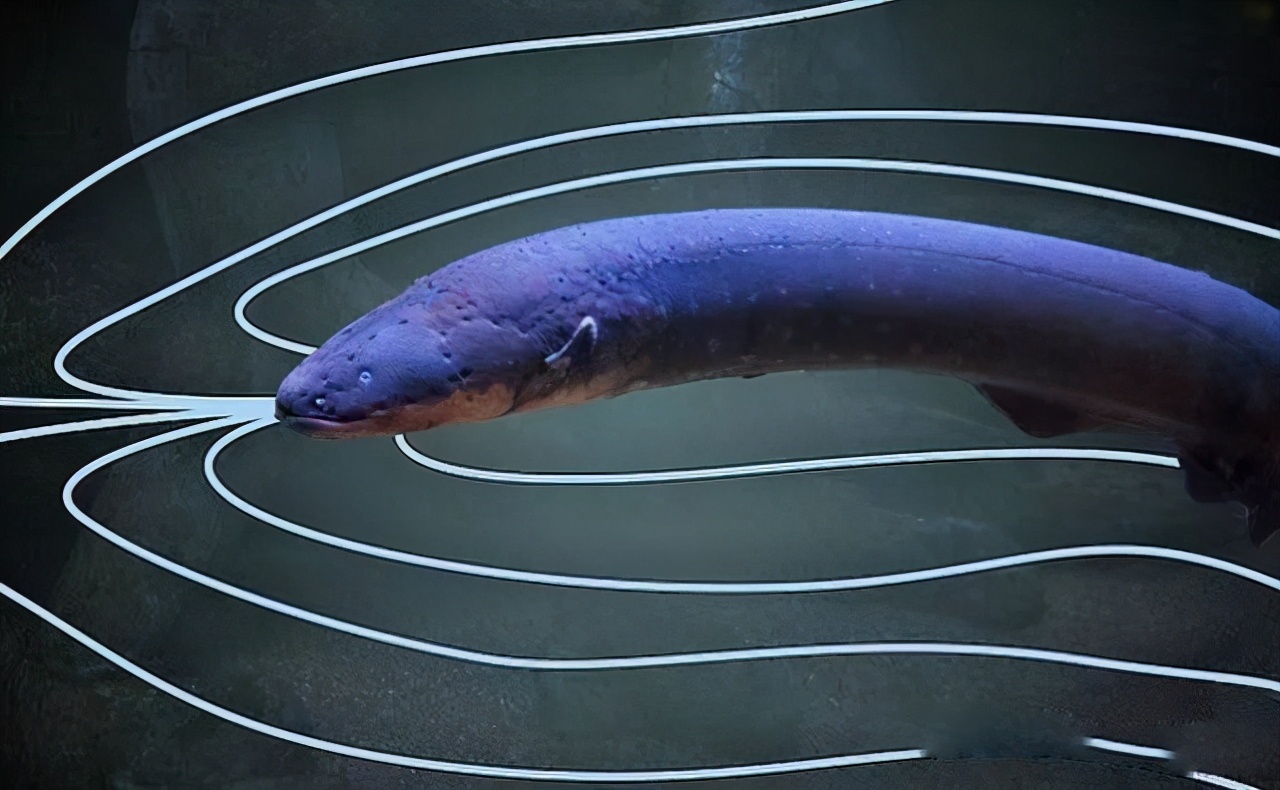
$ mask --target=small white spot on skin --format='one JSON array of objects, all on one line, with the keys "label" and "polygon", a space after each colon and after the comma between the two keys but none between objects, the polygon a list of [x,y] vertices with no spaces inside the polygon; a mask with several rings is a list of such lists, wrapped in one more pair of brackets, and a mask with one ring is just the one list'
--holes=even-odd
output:
[{"label": "small white spot on skin", "polygon": [[720,341],[716,338],[712,338],[708,343],[708,348],[709,352],[714,353],[719,349],[721,345]]},{"label": "small white spot on skin", "polygon": [[363,371],[359,374],[359,378],[361,382],[367,384],[371,381],[372,377],[371,373],[368,371]]},{"label": "small white spot on skin", "polygon": [[318,407],[322,407],[326,404],[326,399],[322,396],[314,398],[314,404]]}]

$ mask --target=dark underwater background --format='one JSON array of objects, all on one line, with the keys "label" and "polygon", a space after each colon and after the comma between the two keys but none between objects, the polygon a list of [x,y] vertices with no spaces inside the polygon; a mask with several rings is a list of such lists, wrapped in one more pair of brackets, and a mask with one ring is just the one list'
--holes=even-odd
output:
[{"label": "dark underwater background", "polygon": [[[383,752],[475,764],[614,771],[717,767],[920,748],[929,758],[757,777],[666,784],[692,788],[1205,788],[1197,770],[1257,788],[1280,788],[1280,696],[1273,690],[1001,657],[871,654],[579,672],[501,667],[393,647],[248,605],[144,561],[89,531],[62,504],[66,479],[97,457],[176,427],[150,425],[0,442],[0,582],[140,667],[216,705],[288,731]],[[0,397],[87,398],[54,374],[54,352],[89,323],[319,211],[421,169],[521,139],[622,121],[701,114],[823,109],[948,109],[1042,113],[1171,125],[1280,146],[1280,2],[1264,0],[898,0],[838,15],[720,35],[499,55],[404,70],[307,93],[213,125],[122,168],[60,209],[0,261]],[[1176,470],[1094,461],[1003,461],[864,469],[636,487],[508,486],[439,474],[410,463],[388,439],[320,444],[269,426],[217,455],[219,479],[257,508],[331,535],[459,562],[559,575],[678,581],[781,581],[844,578],[917,570],[1069,546],[1136,544],[1198,553],[1280,577],[1280,541],[1253,548],[1232,508],[1190,502]],[[75,490],[76,505],[122,537],[192,570],[313,613],[488,655],[577,659],[827,643],[914,642],[1011,645],[1280,680],[1280,598],[1275,589],[1213,568],[1152,558],[1079,558],[858,591],[736,595],[623,592],[490,579],[373,558],[284,532],[226,504],[204,479],[204,457],[225,429],[164,443],[91,474]],[[506,41],[690,24],[805,7],[780,0],[353,1],[33,0],[0,5],[0,240],[93,170],[182,123],[289,84],[397,58]],[[1201,142],[1111,131],[937,121],[859,121],[745,125],[662,131],[566,144],[484,164],[416,186],[301,234],[88,340],[68,362],[77,376],[117,387],[188,394],[269,395],[300,357],[249,338],[231,318],[236,297],[264,276],[406,223],[517,190],[608,171],[711,158],[852,156],[961,164],[1094,184],[1280,228],[1280,158]],[[804,205],[915,213],[1012,227],[1113,247],[1207,272],[1280,307],[1280,249],[1275,238],[1118,202],[1012,184],[883,171],[760,170],[637,181],[521,203],[411,236],[290,281],[252,302],[247,316],[266,330],[311,346],[423,274],[470,252],[539,230],[609,216],[723,206]],[[963,383],[898,373],[859,372],[710,382],[410,437],[417,450],[456,464],[535,472],[652,470],[961,447],[1094,446],[1098,439],[1028,440]],[[544,788],[584,785],[451,775],[345,757],[229,724],[155,689],[8,600],[0,602],[0,788]],[[0,433],[104,415],[103,411],[0,407]],[[1173,751],[1172,759],[1087,747],[1088,737]],[[1111,448],[1168,449],[1129,437],[1112,437]]]}]

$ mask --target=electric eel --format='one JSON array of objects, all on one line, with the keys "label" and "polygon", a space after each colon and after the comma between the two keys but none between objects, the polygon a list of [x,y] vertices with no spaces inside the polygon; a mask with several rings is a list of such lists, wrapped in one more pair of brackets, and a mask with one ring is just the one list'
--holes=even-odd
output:
[{"label": "electric eel", "polygon": [[277,394],[276,416],[291,428],[319,438],[391,435],[709,379],[799,370],[894,368],[956,377],[973,385],[1022,431],[1038,438],[1101,430],[1155,434],[1176,445],[1188,493],[1199,502],[1238,502],[1246,507],[1250,537],[1258,544],[1280,527],[1280,311],[1245,291],[1195,271],[1102,247],[1003,228],[923,217],[836,210],[787,208],[716,210],[618,218],[561,228],[485,249],[433,272],[337,333],[284,379]]}]

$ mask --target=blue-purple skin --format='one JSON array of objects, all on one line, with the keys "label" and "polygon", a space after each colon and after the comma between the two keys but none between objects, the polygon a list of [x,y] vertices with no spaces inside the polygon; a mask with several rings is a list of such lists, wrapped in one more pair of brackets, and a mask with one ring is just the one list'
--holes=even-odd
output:
[{"label": "blue-purple skin", "polygon": [[302,362],[280,385],[276,413],[289,427],[323,438],[396,434],[699,380],[785,371],[885,367],[956,376],[975,385],[1025,432],[1042,437],[1099,429],[1154,433],[1177,443],[1190,494],[1199,501],[1237,501],[1246,505],[1255,542],[1275,531],[1280,517],[1280,310],[1210,276],[1119,251],[1007,229],[920,217],[817,209],[710,210],[623,218],[563,228],[486,249],[416,281],[404,293],[352,323]]}]

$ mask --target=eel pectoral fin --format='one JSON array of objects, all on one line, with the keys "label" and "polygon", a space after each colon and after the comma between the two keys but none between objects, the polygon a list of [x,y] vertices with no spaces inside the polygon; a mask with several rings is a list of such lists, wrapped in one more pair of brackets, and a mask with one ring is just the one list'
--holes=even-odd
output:
[{"label": "eel pectoral fin", "polygon": [[1047,399],[1038,394],[1015,388],[989,384],[974,385],[991,403],[1023,432],[1037,438],[1051,438],[1067,434],[1097,430],[1107,426],[1108,422],[1060,402]]},{"label": "eel pectoral fin", "polygon": [[586,359],[591,353],[595,346],[598,335],[598,327],[594,317],[586,316],[580,322],[569,340],[557,351],[546,357],[544,361],[549,366],[558,370],[566,369],[575,362],[580,362]]}]

